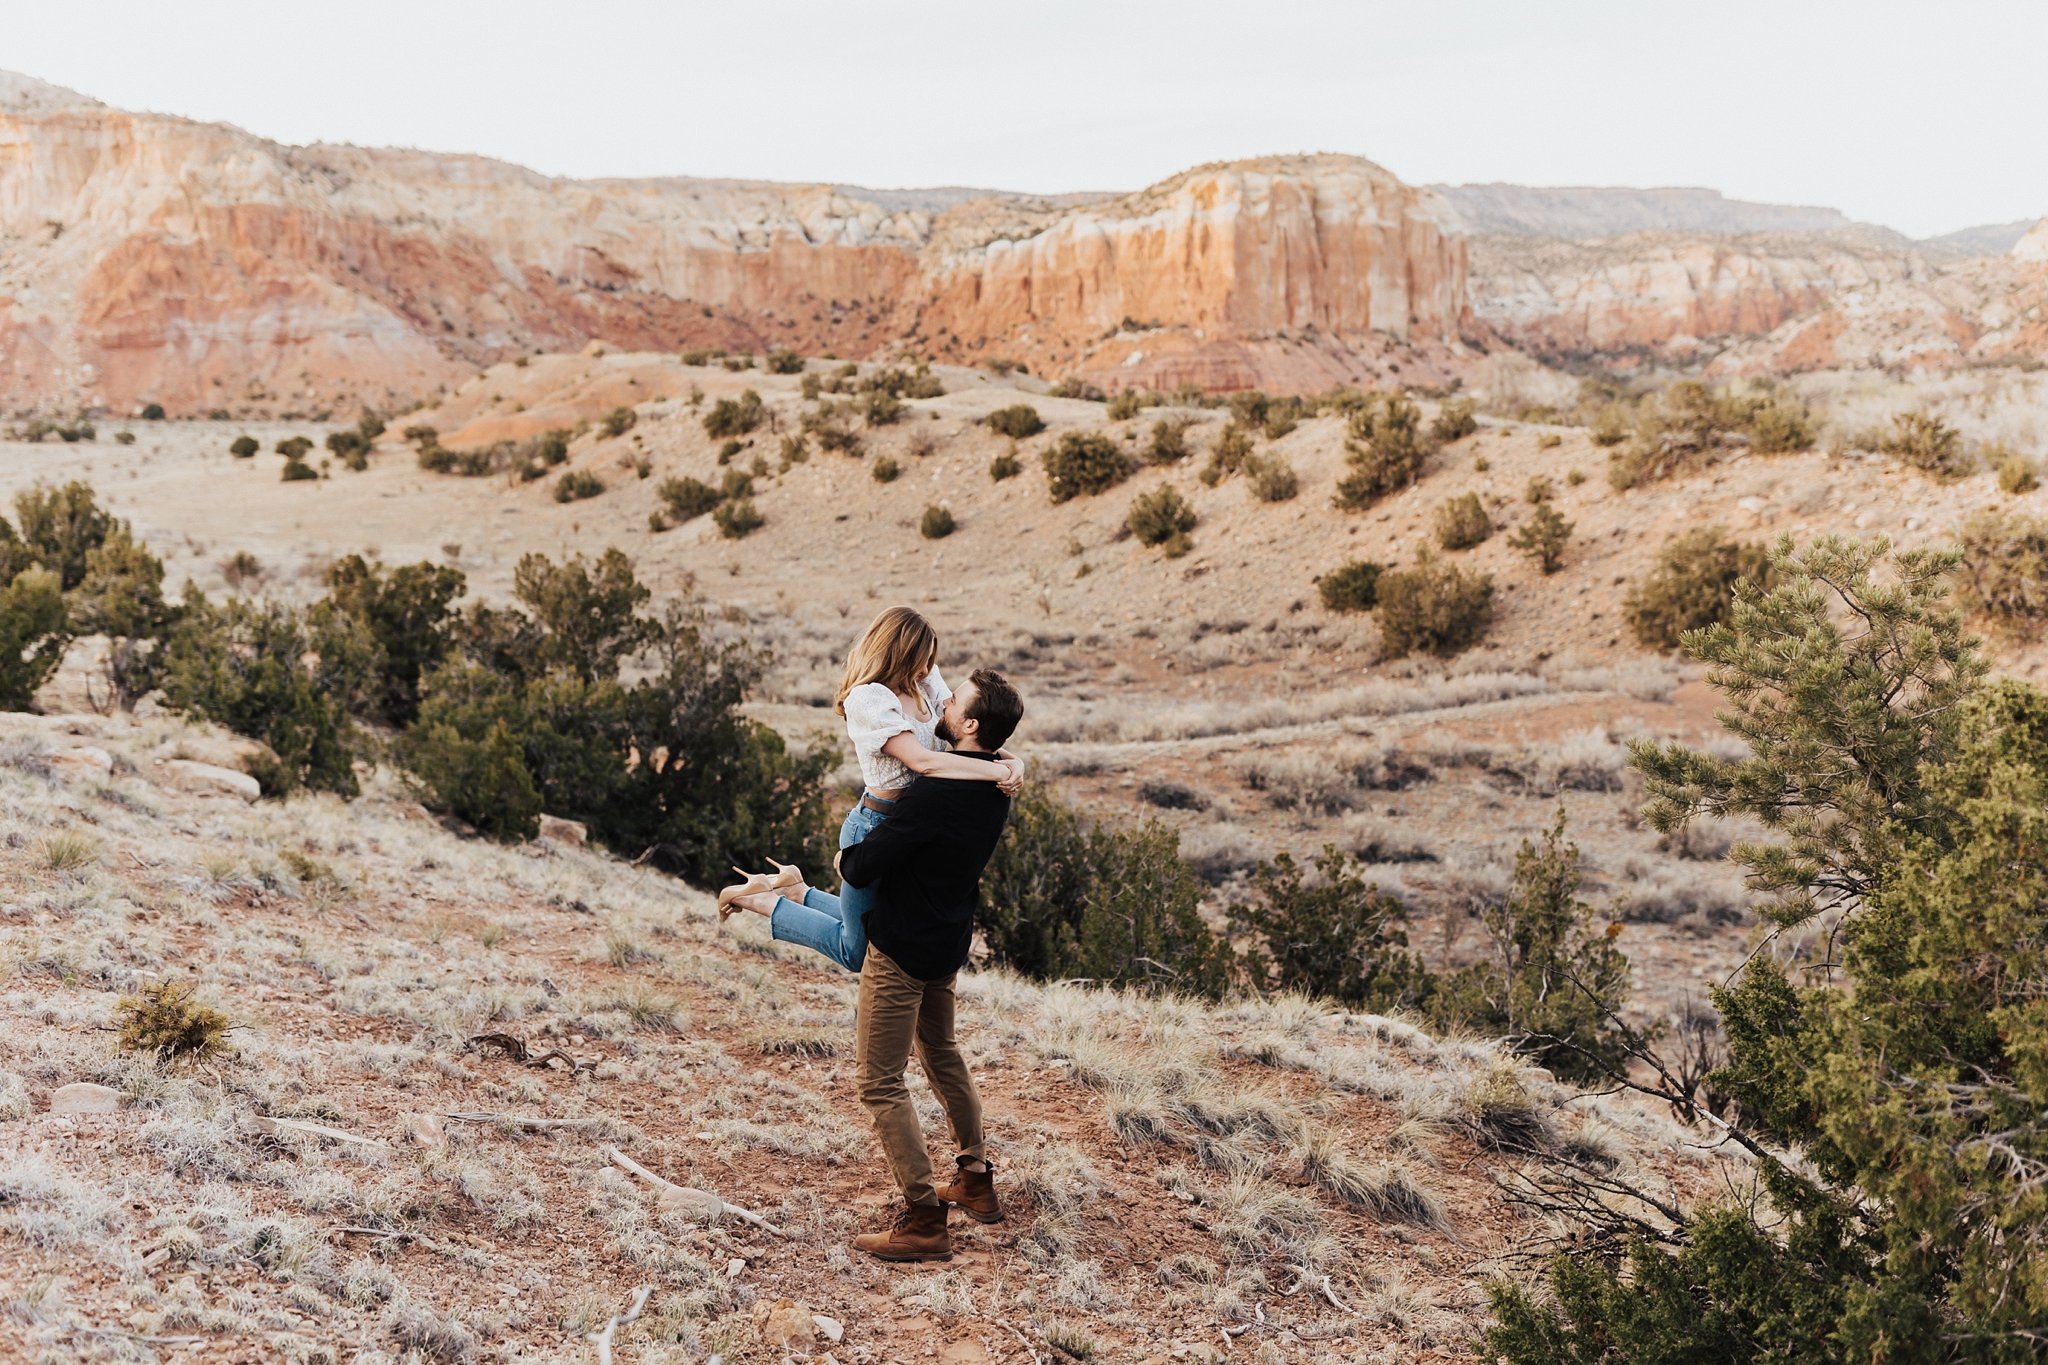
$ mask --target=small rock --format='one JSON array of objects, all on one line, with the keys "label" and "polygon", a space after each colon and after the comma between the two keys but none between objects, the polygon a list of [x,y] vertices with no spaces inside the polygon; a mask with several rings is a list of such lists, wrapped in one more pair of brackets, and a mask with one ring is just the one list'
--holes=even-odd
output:
[{"label": "small rock", "polygon": [[744,1272],[747,1262],[741,1258],[733,1258],[728,1261],[726,1268],[726,1273],[729,1279],[736,1279]]},{"label": "small rock", "polygon": [[809,1343],[817,1339],[818,1329],[809,1308],[788,1298],[780,1298],[771,1304],[764,1300],[757,1300],[753,1307],[752,1315],[763,1343],[773,1347],[788,1348]]},{"label": "small rock", "polygon": [[444,1146],[446,1141],[442,1120],[439,1114],[424,1112],[409,1112],[403,1115],[401,1122],[403,1130],[414,1145],[427,1148],[438,1148]]},{"label": "small rock", "polygon": [[75,746],[51,751],[45,756],[53,768],[89,776],[106,776],[112,774],[113,758],[107,750],[93,746]]},{"label": "small rock", "polygon": [[539,817],[538,839],[569,846],[582,847],[588,843],[587,827],[582,823],[542,813]]},{"label": "small rock", "polygon": [[687,1187],[662,1188],[657,1201],[660,1210],[680,1212],[690,1216],[717,1219],[723,1215],[725,1205],[719,1197],[708,1192]]},{"label": "small rock", "polygon": [[817,1331],[825,1340],[836,1344],[842,1340],[845,1326],[839,1320],[828,1315],[814,1313],[811,1320]]},{"label": "small rock", "polygon": [[155,757],[162,759],[184,759],[246,773],[253,762],[277,762],[277,754],[264,742],[228,734],[184,733],[155,750]]},{"label": "small rock", "polygon": [[178,790],[199,794],[219,794],[236,796],[247,802],[255,802],[261,795],[261,788],[256,779],[244,773],[192,760],[174,759],[162,763],[162,774],[166,784]]},{"label": "small rock", "polygon": [[58,1088],[51,1094],[48,1111],[54,1114],[105,1114],[119,1111],[123,1102],[123,1093],[111,1087],[89,1082],[74,1082]]}]

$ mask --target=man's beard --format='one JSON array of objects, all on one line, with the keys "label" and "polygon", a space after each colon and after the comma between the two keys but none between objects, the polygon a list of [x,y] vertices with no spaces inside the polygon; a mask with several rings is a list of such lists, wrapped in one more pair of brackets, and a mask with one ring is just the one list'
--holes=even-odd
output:
[{"label": "man's beard", "polygon": [[957,747],[959,737],[952,731],[948,719],[942,714],[935,727],[935,734],[938,739],[944,742],[950,747]]}]

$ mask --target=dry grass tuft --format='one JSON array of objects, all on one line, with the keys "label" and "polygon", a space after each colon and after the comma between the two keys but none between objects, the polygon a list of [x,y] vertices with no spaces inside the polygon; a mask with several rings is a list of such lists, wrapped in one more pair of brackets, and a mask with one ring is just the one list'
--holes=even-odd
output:
[{"label": "dry grass tuft", "polygon": [[1442,1199],[1416,1181],[1413,1167],[1400,1160],[1364,1165],[1355,1161],[1337,1134],[1325,1128],[1313,1131],[1302,1149],[1302,1174],[1315,1185],[1352,1207],[1363,1209],[1381,1221],[1399,1222],[1448,1233],[1450,1224]]},{"label": "dry grass tuft", "polygon": [[1509,1153],[1548,1154],[1558,1149],[1558,1132],[1548,1112],[1530,1090],[1520,1068],[1507,1059],[1500,1059],[1468,1086],[1450,1117],[1452,1126],[1490,1150]]},{"label": "dry grass tuft", "polygon": [[1344,1251],[1327,1232],[1323,1212],[1314,1201],[1256,1172],[1240,1169],[1206,1197],[1218,1214],[1214,1230],[1224,1247],[1246,1261],[1278,1256],[1293,1265],[1320,1270],[1341,1260]]},{"label": "dry grass tuft", "polygon": [[1104,1342],[1085,1327],[1074,1321],[1058,1318],[1034,1318],[1034,1325],[1047,1343],[1064,1355],[1074,1360],[1085,1361],[1103,1356],[1107,1348]]},{"label": "dry grass tuft", "polygon": [[834,1038],[820,1031],[786,1027],[760,1030],[752,1040],[752,1045],[761,1055],[813,1058],[828,1058],[838,1055],[839,1045]]},{"label": "dry grass tuft", "polygon": [[1073,1258],[1089,1242],[1091,1231],[1088,1212],[1106,1193],[1105,1181],[1087,1154],[1067,1142],[1047,1141],[1015,1153],[1007,1170],[1005,1181],[1011,1192],[1032,1204],[1035,1215],[1020,1241],[1054,1261]]},{"label": "dry grass tuft", "polygon": [[49,780],[54,772],[48,745],[38,737],[30,735],[16,735],[0,739],[0,768],[11,769],[32,777]]},{"label": "dry grass tuft", "polygon": [[26,1119],[32,1112],[31,1099],[25,1083],[21,1078],[10,1073],[0,1073],[0,1122],[11,1122]]},{"label": "dry grass tuft", "polygon": [[76,873],[96,863],[99,857],[99,845],[88,836],[72,831],[61,831],[43,837],[37,842],[36,859],[45,869],[62,874]]},{"label": "dry grass tuft", "polygon": [[384,1319],[385,1331],[408,1351],[416,1351],[428,1360],[451,1363],[466,1362],[475,1358],[476,1345],[469,1332],[459,1323],[428,1305],[407,1297],[394,1303]]},{"label": "dry grass tuft", "polygon": [[1431,778],[1429,769],[1386,745],[1352,739],[1300,752],[1261,751],[1233,761],[1229,767],[1251,790],[1264,793],[1276,808],[1336,814],[1355,808],[1376,791],[1399,790]]},{"label": "dry grass tuft", "polygon": [[224,1050],[231,1023],[227,1014],[199,1002],[192,982],[164,981],[145,986],[138,994],[124,997],[115,1005],[114,1015],[120,1047],[133,1052],[154,1054],[163,1059],[184,1056],[205,1060]]},{"label": "dry grass tuft", "polygon": [[897,1301],[911,1308],[922,1308],[943,1319],[974,1314],[975,1306],[971,1284],[957,1272],[947,1270],[908,1278],[896,1286],[893,1292]]},{"label": "dry grass tuft", "polygon": [[1112,1129],[1123,1143],[1133,1145],[1149,1142],[1169,1142],[1174,1132],[1171,1112],[1165,1098],[1155,1089],[1119,1088],[1105,1094],[1105,1106]]},{"label": "dry grass tuft", "polygon": [[659,961],[660,954],[643,943],[638,935],[631,927],[621,924],[613,924],[605,930],[603,937],[606,958],[612,966],[620,968]]},{"label": "dry grass tuft", "polygon": [[108,1190],[68,1173],[42,1153],[31,1153],[0,1164],[0,1232],[39,1250],[98,1247],[124,1220],[124,1206]]},{"label": "dry grass tuft", "polygon": [[686,1019],[679,1001],[673,996],[636,982],[612,1003],[614,1007],[624,1013],[635,1027],[658,1032],[681,1032],[686,1026]]}]

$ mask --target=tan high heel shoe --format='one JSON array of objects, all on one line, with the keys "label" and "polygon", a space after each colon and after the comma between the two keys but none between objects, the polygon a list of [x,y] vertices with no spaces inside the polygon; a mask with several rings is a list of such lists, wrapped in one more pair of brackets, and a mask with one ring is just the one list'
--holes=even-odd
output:
[{"label": "tan high heel shoe", "polygon": [[776,870],[769,886],[780,893],[805,885],[805,879],[801,869],[793,865],[783,864],[772,858],[766,859]]},{"label": "tan high heel shoe", "polygon": [[766,891],[779,893],[804,884],[801,870],[791,865],[784,865],[771,858],[770,863],[777,869],[774,874],[748,873],[736,866],[732,869],[744,878],[743,882],[725,887],[719,891],[717,901],[719,918],[722,923],[738,910],[733,903],[740,897]]}]

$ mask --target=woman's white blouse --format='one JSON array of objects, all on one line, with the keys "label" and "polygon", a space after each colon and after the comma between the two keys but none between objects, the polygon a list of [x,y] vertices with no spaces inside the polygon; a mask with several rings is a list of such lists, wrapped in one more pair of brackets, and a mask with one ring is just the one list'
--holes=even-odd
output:
[{"label": "woman's white blouse", "polygon": [[883,746],[897,734],[911,733],[922,746],[938,752],[949,748],[935,734],[941,710],[952,693],[935,666],[920,686],[929,719],[921,721],[907,712],[893,689],[882,683],[866,683],[849,690],[843,702],[849,736],[854,744],[865,785],[870,789],[887,790],[906,786],[916,775],[901,762],[882,752]]}]

